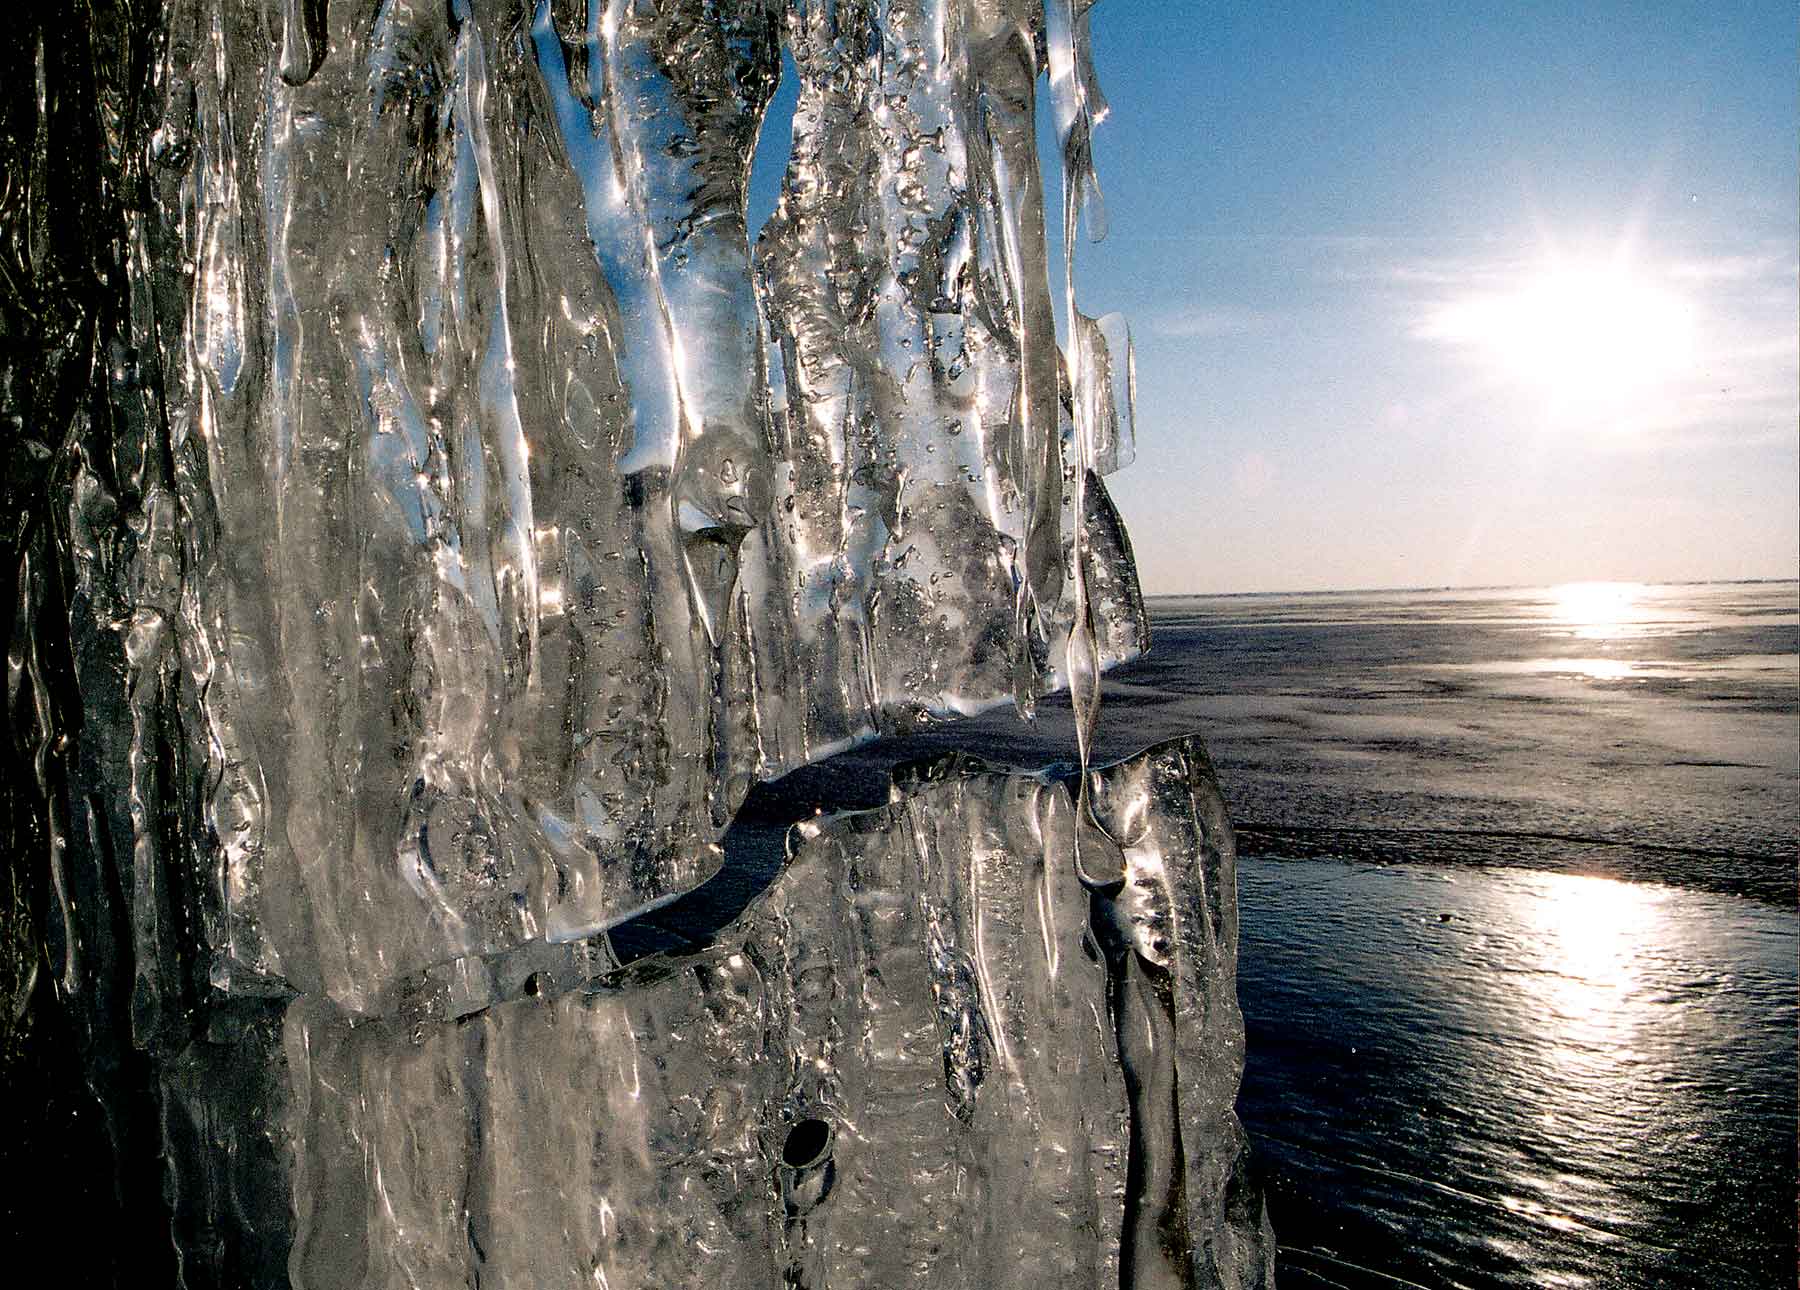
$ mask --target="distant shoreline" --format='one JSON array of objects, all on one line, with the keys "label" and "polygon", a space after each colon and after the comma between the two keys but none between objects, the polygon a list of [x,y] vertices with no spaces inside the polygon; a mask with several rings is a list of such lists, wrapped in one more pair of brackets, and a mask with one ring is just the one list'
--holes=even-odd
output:
[{"label": "distant shoreline", "polygon": [[1800,577],[1752,577],[1696,580],[1656,581],[1646,582],[1627,579],[1598,579],[1554,583],[1453,585],[1339,588],[1306,590],[1196,591],[1145,593],[1145,601],[1197,599],[1291,598],[1363,595],[1428,594],[1545,590],[1588,583],[1626,586],[1682,588],[1689,587],[1759,586],[1789,584],[1800,585]]}]

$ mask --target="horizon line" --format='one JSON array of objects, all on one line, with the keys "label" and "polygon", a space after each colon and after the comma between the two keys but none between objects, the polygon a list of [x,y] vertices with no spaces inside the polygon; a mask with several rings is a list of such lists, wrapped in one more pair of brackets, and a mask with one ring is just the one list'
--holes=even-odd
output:
[{"label": "horizon line", "polygon": [[1198,597],[1217,598],[1263,596],[1320,596],[1349,594],[1500,591],[1531,590],[1583,585],[1610,585],[1653,587],[1690,587],[1800,583],[1800,575],[1779,576],[1654,580],[1599,578],[1536,583],[1402,585],[1330,588],[1226,591],[1191,591],[1142,593],[1145,600],[1192,598]]}]

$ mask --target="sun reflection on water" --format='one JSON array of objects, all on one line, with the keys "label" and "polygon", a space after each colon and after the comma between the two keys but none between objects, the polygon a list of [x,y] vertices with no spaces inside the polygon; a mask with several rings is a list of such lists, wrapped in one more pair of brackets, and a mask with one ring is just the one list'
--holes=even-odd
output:
[{"label": "sun reflection on water", "polygon": [[1643,584],[1610,582],[1584,582],[1561,585],[1552,589],[1551,615],[1556,622],[1571,629],[1574,636],[1584,639],[1609,639],[1624,634],[1624,629],[1635,620],[1635,612],[1645,591]]},{"label": "sun reflection on water", "polygon": [[1663,929],[1666,891],[1651,885],[1574,875],[1544,874],[1542,898],[1530,901],[1522,911],[1535,931],[1540,958],[1534,978],[1543,1001],[1558,1018],[1591,1037],[1597,1032],[1629,1032],[1637,1013],[1630,996],[1639,979],[1644,952],[1658,943]]},{"label": "sun reflection on water", "polygon": [[1631,661],[1605,658],[1579,658],[1571,659],[1545,660],[1530,670],[1573,673],[1595,680],[1624,680],[1633,678],[1638,673],[1637,665]]},{"label": "sun reflection on water", "polygon": [[[1501,1066],[1513,1068],[1509,1085],[1522,1113],[1536,1112],[1533,1131],[1520,1131],[1532,1150],[1511,1168],[1495,1172],[1498,1205],[1530,1229],[1576,1237],[1587,1244],[1608,1242],[1607,1197],[1578,1164],[1607,1156],[1639,1131],[1635,1120],[1620,1110],[1643,1104],[1644,1091],[1636,1086],[1660,1062],[1658,1024],[1667,1011],[1656,1003],[1661,947],[1668,938],[1669,892],[1661,887],[1572,874],[1532,873],[1503,884],[1512,894],[1505,904],[1517,930],[1510,956],[1515,969],[1510,1002],[1493,1001],[1519,1027]],[[1536,1275],[1530,1285],[1592,1284],[1582,1271],[1565,1267],[1572,1280]]]}]

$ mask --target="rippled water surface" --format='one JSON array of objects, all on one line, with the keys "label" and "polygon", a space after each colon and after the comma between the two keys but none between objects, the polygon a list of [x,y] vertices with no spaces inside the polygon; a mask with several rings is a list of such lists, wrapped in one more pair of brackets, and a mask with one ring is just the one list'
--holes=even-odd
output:
[{"label": "rippled water surface", "polygon": [[1240,869],[1240,986],[1250,1056],[1240,1104],[1270,1197],[1283,1286],[1638,1287],[1791,1286],[1795,1267],[1796,960],[1800,918],[1758,902],[1655,885],[1546,873],[1250,859]]}]

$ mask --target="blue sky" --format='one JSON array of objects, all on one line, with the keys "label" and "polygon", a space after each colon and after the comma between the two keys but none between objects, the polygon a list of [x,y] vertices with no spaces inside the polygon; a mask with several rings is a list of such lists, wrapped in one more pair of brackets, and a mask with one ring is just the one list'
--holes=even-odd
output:
[{"label": "blue sky", "polygon": [[1113,110],[1095,140],[1110,229],[1103,243],[1078,246],[1078,292],[1085,313],[1125,312],[1138,347],[1137,462],[1107,480],[1132,532],[1149,593],[1764,577],[1800,573],[1800,339],[1796,333],[1800,165],[1793,5],[1185,4],[1103,0],[1092,12],[1096,65]]}]

